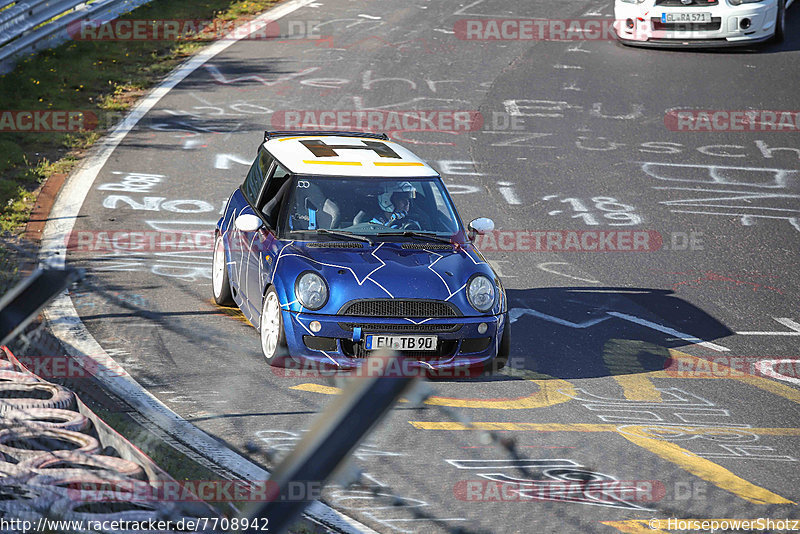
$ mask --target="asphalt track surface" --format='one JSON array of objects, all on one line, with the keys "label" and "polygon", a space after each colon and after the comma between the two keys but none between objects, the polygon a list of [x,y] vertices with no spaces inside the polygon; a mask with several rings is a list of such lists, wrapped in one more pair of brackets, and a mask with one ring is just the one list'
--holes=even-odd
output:
[{"label": "asphalt track surface", "polygon": [[[464,41],[452,34],[460,19],[521,18],[576,19],[613,17],[611,2],[415,1],[410,2],[329,0],[301,8],[287,18],[317,29],[325,39],[238,42],[197,70],[164,97],[112,154],[87,195],[74,231],[205,230],[213,225],[228,195],[239,185],[275,110],[480,110],[486,122],[480,130],[458,134],[399,132],[394,135],[441,172],[465,220],[488,215],[502,231],[657,231],[665,246],[638,252],[510,251],[486,241],[483,248],[507,286],[513,323],[512,361],[502,373],[474,379],[437,381],[425,407],[399,405],[353,459],[383,498],[361,488],[330,488],[322,500],[379,532],[486,531],[645,532],[648,519],[800,518],[798,365],[779,367],[789,379],[731,372],[727,366],[766,360],[800,360],[798,177],[800,149],[796,132],[671,132],[663,120],[668,110],[800,110],[800,13],[790,8],[786,43],[745,50],[671,51],[626,48],[613,41]],[[77,291],[74,304],[91,334],[135,379],[180,416],[242,452],[249,443],[286,450],[338,392],[330,379],[284,377],[264,363],[256,331],[232,310],[219,309],[210,302],[210,249],[183,253],[70,251],[67,262],[89,269],[89,280],[103,292]],[[531,480],[539,499],[488,491],[487,482]],[[540,481],[621,481],[602,494]],[[515,441],[516,460],[484,433],[468,429],[463,420]]]}]

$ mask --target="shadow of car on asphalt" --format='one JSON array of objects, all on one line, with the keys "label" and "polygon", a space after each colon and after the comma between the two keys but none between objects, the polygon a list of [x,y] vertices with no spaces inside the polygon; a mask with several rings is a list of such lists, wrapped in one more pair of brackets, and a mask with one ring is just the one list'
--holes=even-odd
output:
[{"label": "shadow of car on asphalt", "polygon": [[488,381],[528,379],[579,379],[641,373],[663,370],[671,364],[669,350],[702,342],[708,343],[733,334],[731,330],[701,309],[674,295],[671,290],[641,288],[593,287],[554,287],[508,291],[511,338],[511,349],[507,367],[498,372],[468,379]]}]

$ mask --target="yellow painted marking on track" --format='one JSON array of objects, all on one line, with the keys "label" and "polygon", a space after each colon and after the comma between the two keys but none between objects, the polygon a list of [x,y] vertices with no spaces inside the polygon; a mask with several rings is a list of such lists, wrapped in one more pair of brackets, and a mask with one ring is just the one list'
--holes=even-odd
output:
[{"label": "yellow painted marking on track", "polygon": [[219,315],[224,315],[232,318],[238,321],[248,325],[253,326],[251,322],[247,319],[238,307],[227,307],[221,306],[216,304],[213,299],[206,299],[213,307],[217,309]]},{"label": "yellow painted marking on track", "polygon": [[[627,534],[660,534],[668,534],[668,531],[661,529],[660,520],[657,526],[654,522],[653,525],[657,528],[650,528],[650,520],[624,520],[622,521],[602,521],[599,523],[616,528],[620,532]],[[666,525],[666,520],[663,521]]]},{"label": "yellow painted marking on track", "polygon": [[[295,386],[288,388],[294,390],[305,391],[330,395],[337,395],[342,393],[342,389],[336,387],[317,384],[311,383],[306,383]],[[408,399],[401,398],[398,402],[408,402]]]},{"label": "yellow painted marking on track", "polygon": [[[555,380],[528,380],[539,386],[539,391],[530,395],[513,398],[485,399],[466,399],[434,396],[429,398],[424,403],[428,405],[467,408],[478,408],[504,410],[542,408],[570,401],[576,394],[572,385],[567,381],[554,379]],[[290,389],[300,390],[332,395],[341,394],[341,389],[311,383],[291,387]]]},{"label": "yellow painted marking on track", "polygon": [[624,397],[629,400],[635,401],[654,402],[663,402],[662,396],[650,379],[650,377],[640,374],[631,374],[629,375],[618,375],[613,377],[618,384],[622,387]]},{"label": "yellow painted marking on track", "polygon": [[[800,404],[800,391],[771,378],[745,373],[738,369],[705,360],[670,348],[671,357],[677,360],[690,360],[689,369],[684,377],[680,373],[680,363],[678,372],[662,371],[657,372],[659,377],[702,379],[725,379],[734,380],[750,385]],[[695,371],[703,368],[703,372]]]},{"label": "yellow painted marking on track", "polygon": [[349,166],[362,166],[361,162],[334,161],[315,160],[303,160],[303,163],[308,164],[332,165]]},{"label": "yellow painted marking on track", "polygon": [[564,380],[554,379],[552,380],[528,380],[538,386],[540,390],[530,395],[513,398],[485,399],[465,399],[446,397],[431,397],[424,403],[429,405],[466,408],[477,408],[509,410],[514,409],[526,409],[541,408],[551,406],[569,401],[577,394],[572,384]]},{"label": "yellow painted marking on track", "polygon": [[[632,443],[651,452],[668,461],[677,465],[688,472],[750,502],[758,504],[797,504],[792,501],[740,478],[728,470],[679,446],[664,440],[652,438],[647,429],[657,428],[657,425],[647,426],[626,426],[623,432],[616,425],[604,424],[556,424],[534,423],[492,422],[473,422],[469,424],[450,422],[408,421],[415,428],[421,430],[447,430],[451,431],[478,430],[496,430],[550,432],[616,432]],[[701,434],[705,431],[718,433],[731,432],[750,432],[761,435],[800,436],[800,428],[769,428],[665,427],[679,432]]]},{"label": "yellow painted marking on track", "polygon": [[441,422],[417,421],[408,421],[411,425],[420,430],[474,430],[472,429],[493,430],[531,431],[546,432],[617,432],[617,426],[609,424],[559,424],[537,423],[491,422],[473,422],[469,424],[445,421]]},{"label": "yellow painted marking on track", "polygon": [[800,403],[800,391],[782,383],[765,377],[755,376],[749,376],[745,377],[734,378],[738,381],[756,387],[787,399],[796,403]]},{"label": "yellow painted marking on track", "polygon": [[340,394],[342,390],[340,388],[311,383],[307,383],[291,387],[288,389],[297,390],[332,395]]},{"label": "yellow painted marking on track", "polygon": [[[800,428],[744,428],[739,430],[747,431],[759,435],[789,436],[800,436]],[[732,428],[731,430],[737,430]]]},{"label": "yellow painted marking on track", "polygon": [[[411,425],[420,430],[448,430],[457,431],[461,430],[482,429],[507,430],[522,432],[530,431],[543,432],[620,432],[618,425],[612,424],[568,424],[546,423],[494,422],[473,422],[469,425],[457,422],[443,421],[408,421]],[[723,433],[728,432],[746,432],[764,436],[800,436],[800,428],[752,428],[730,427],[675,427],[671,426],[663,428],[675,429],[683,433],[700,435],[707,432]],[[662,428],[655,425],[644,425],[642,426],[629,426],[625,429],[634,429],[634,433],[646,433],[645,429]]]},{"label": "yellow painted marking on track", "polygon": [[[758,519],[736,519],[732,518],[718,519],[714,518],[694,519],[671,519],[673,520],[653,518],[644,520],[640,519],[615,521],[600,521],[601,524],[607,525],[615,528],[619,531],[626,534],[649,534],[656,533],[667,534],[671,532],[687,532],[687,529],[679,529],[675,521],[679,521],[684,525],[688,524],[700,526],[704,523],[716,523],[719,529],[723,523],[727,523],[729,528],[733,528],[734,524],[738,523],[743,531],[753,531],[761,532],[765,530],[759,527]],[[749,522],[751,528],[745,530],[742,523]],[[677,527],[670,530],[670,521],[672,521],[672,526]],[[773,522],[783,521],[774,518]],[[767,519],[763,518],[765,527]],[[732,530],[725,530],[726,533]],[[709,527],[705,530],[710,531]]]},{"label": "yellow painted marking on track", "polygon": [[619,432],[627,440],[651,452],[668,461],[677,465],[688,472],[750,502],[757,504],[797,504],[792,501],[761,487],[755,485],[735,475],[730,471],[675,444],[659,439],[655,439],[636,433],[634,427],[628,427],[625,433]]},{"label": "yellow painted marking on track", "polygon": [[650,402],[661,402],[664,398],[649,378],[653,378],[654,371],[647,372],[647,368],[663,368],[670,357],[669,351],[664,347],[643,341],[623,339],[610,339],[603,345],[603,360],[609,372],[622,388],[624,397],[630,400]]},{"label": "yellow painted marking on track", "polygon": [[376,166],[385,167],[402,167],[417,166],[421,166],[419,167],[426,166],[422,163],[418,162],[376,162],[372,163]]}]

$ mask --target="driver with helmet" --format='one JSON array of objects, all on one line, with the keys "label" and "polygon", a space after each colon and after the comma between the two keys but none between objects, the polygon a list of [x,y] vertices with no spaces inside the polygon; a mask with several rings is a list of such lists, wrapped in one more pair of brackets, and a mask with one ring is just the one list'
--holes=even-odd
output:
[{"label": "driver with helmet", "polygon": [[416,195],[416,190],[410,182],[402,182],[387,186],[385,192],[378,195],[378,202],[381,212],[368,222],[386,226],[392,228],[398,228],[410,221],[405,220],[411,208],[411,201]]}]

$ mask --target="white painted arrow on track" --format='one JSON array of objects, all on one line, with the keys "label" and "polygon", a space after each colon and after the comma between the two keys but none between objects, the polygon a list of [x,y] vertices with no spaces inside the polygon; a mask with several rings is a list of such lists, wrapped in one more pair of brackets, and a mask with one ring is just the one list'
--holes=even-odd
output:
[{"label": "white painted arrow on track", "polygon": [[798,323],[791,318],[774,318],[774,320],[790,329],[790,331],[766,332],[768,331],[754,331],[736,332],[740,335],[754,335],[777,336],[800,336],[800,323]]},{"label": "white painted arrow on track", "polygon": [[509,313],[510,322],[515,322],[521,317],[525,315],[530,315],[553,323],[572,328],[581,329],[588,328],[613,317],[621,319],[638,324],[703,347],[720,352],[730,351],[726,347],[702,340],[696,337],[681,332],[669,327],[635,316],[619,312],[611,311],[605,312],[607,316],[591,319],[583,322],[577,323],[553,316],[528,308],[512,308]]},{"label": "white painted arrow on track", "polygon": [[252,161],[233,154],[217,154],[215,160],[215,168],[218,169],[228,170],[232,167],[231,163],[234,163],[247,166],[251,165]]}]

